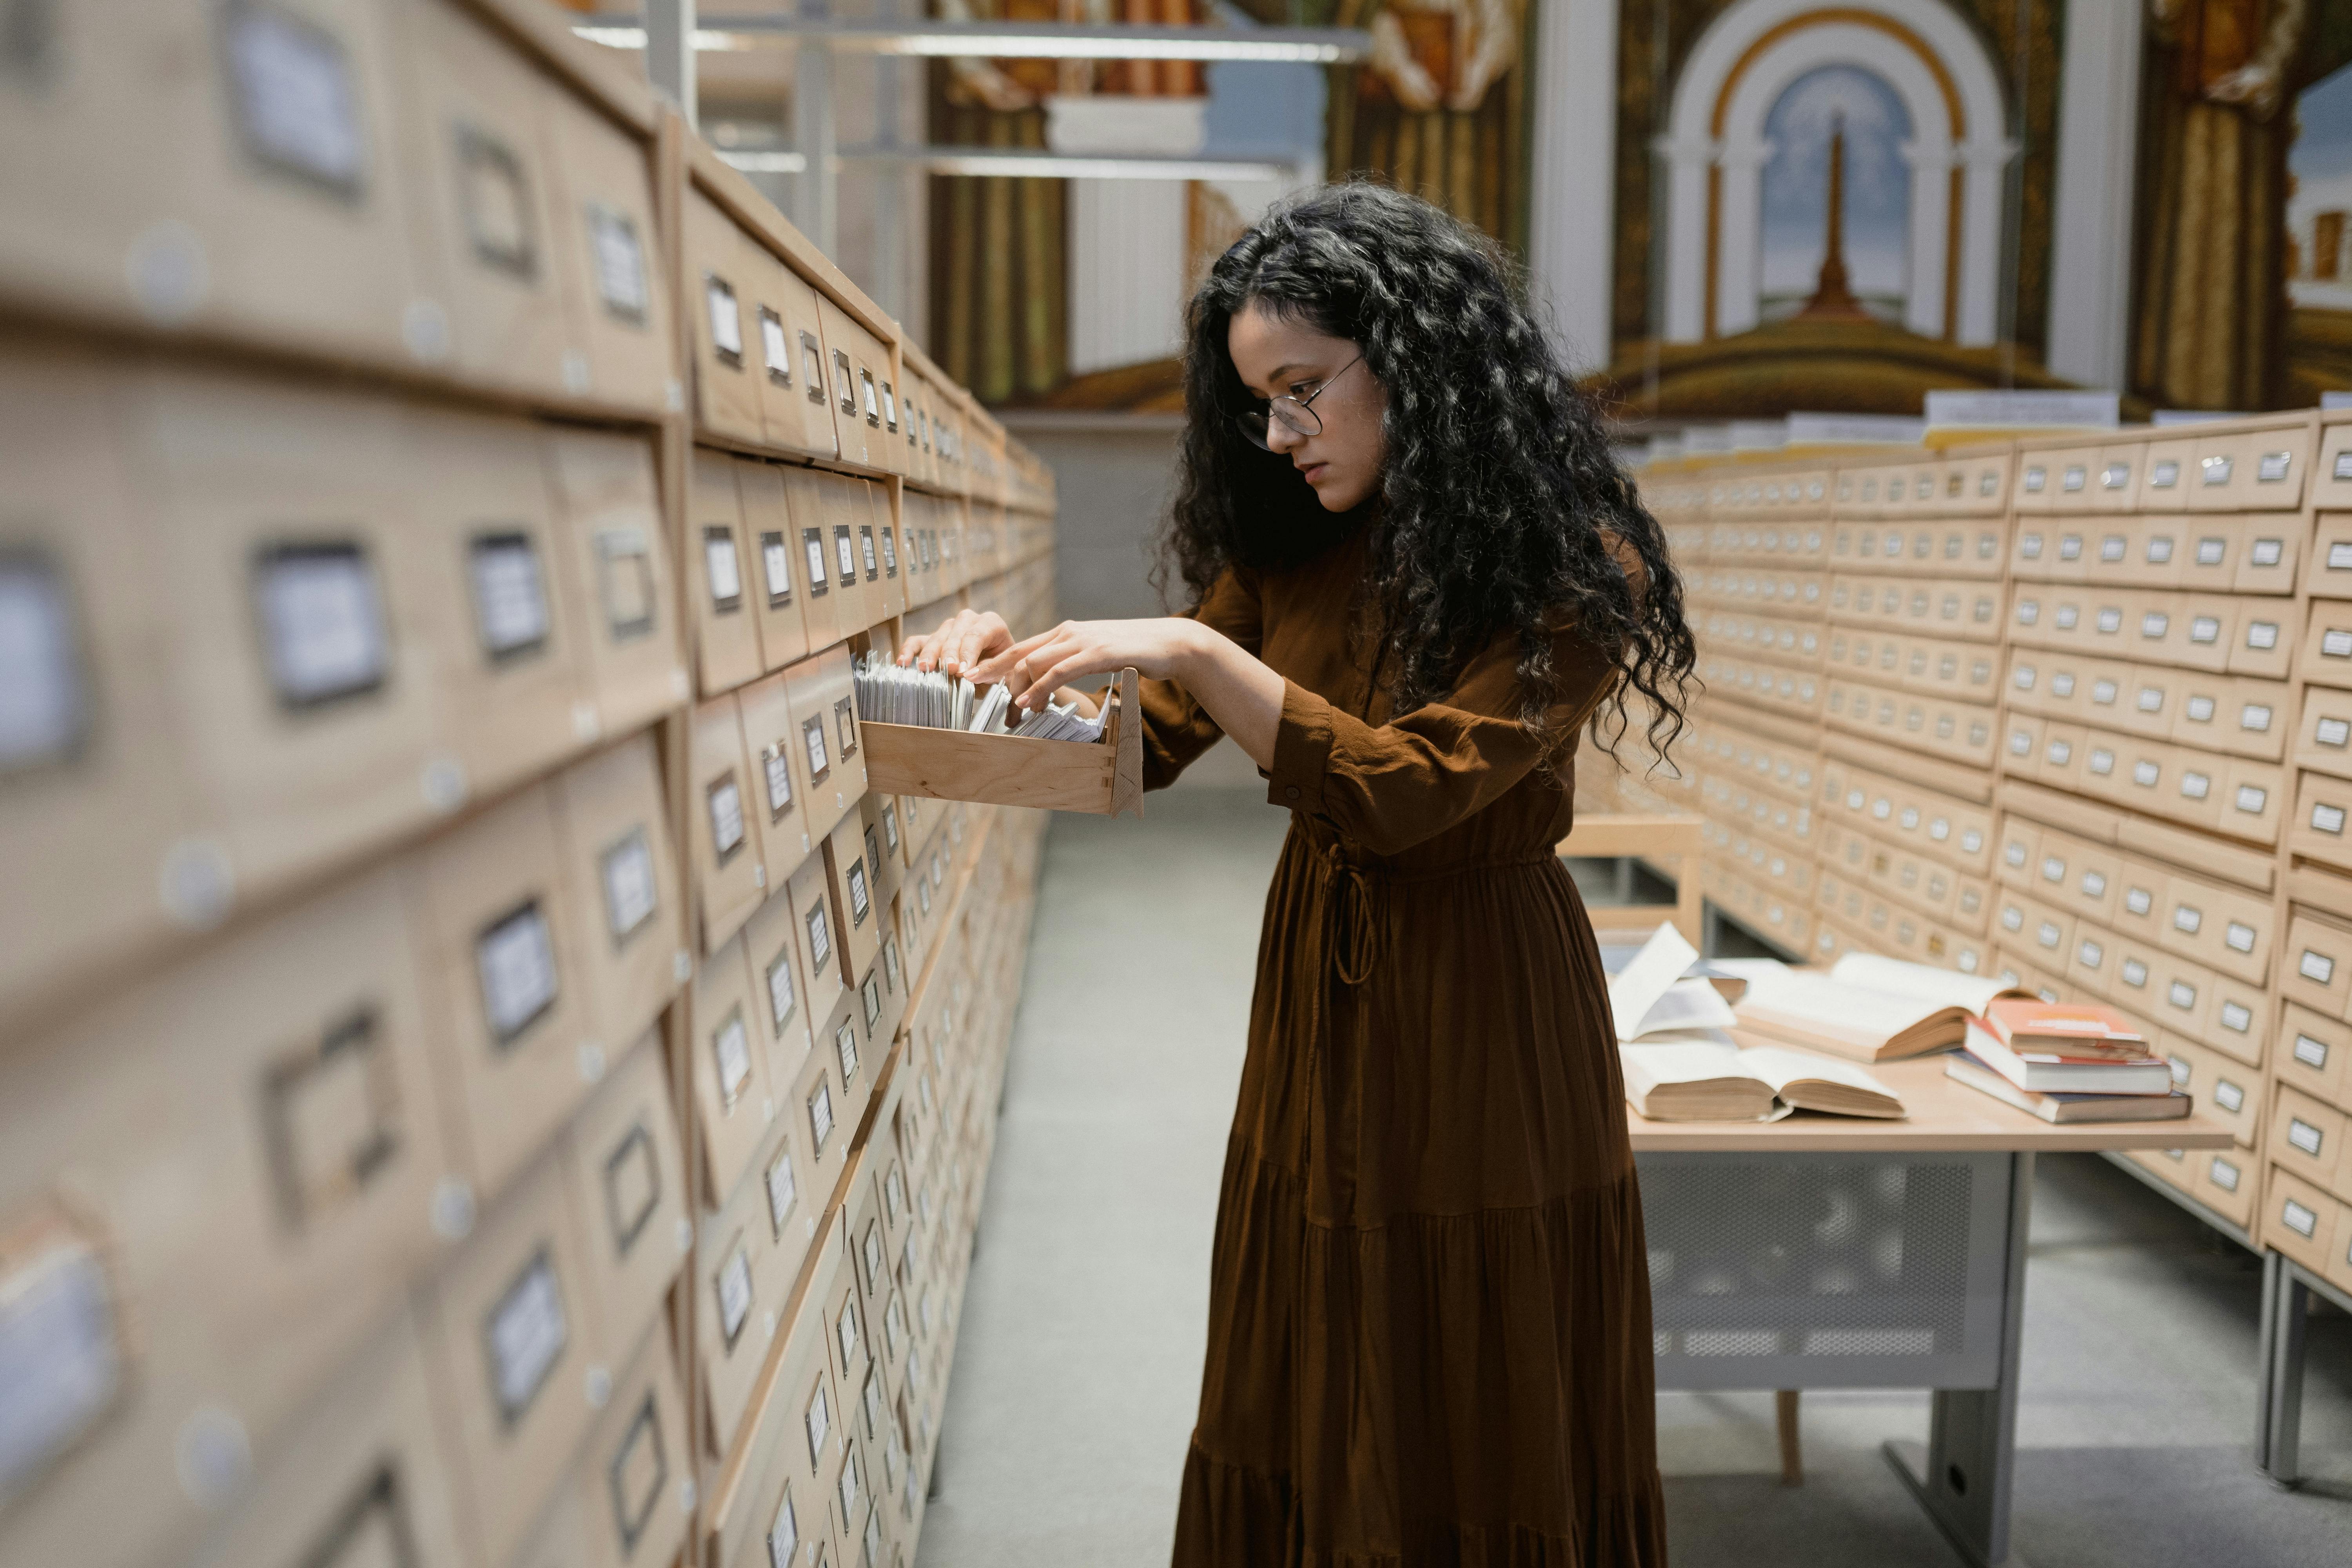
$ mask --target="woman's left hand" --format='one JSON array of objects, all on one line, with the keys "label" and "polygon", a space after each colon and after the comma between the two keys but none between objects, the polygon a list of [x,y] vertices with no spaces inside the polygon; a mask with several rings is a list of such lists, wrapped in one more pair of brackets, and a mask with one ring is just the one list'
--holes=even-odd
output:
[{"label": "woman's left hand", "polygon": [[1003,681],[1009,689],[1015,705],[1031,712],[1042,709],[1058,688],[1074,679],[1134,667],[1147,679],[1180,679],[1188,661],[1200,648],[1202,629],[1197,622],[1181,616],[1129,620],[1070,621],[1021,641],[974,667],[969,674],[977,682]]}]

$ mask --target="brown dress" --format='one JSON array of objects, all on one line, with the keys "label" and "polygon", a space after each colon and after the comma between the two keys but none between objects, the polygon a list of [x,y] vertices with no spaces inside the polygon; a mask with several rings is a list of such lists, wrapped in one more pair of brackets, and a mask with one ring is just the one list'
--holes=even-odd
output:
[{"label": "brown dress", "polygon": [[[1268,799],[1294,816],[1267,899],[1246,1056],[1216,1223],[1204,1387],[1183,1479],[1174,1553],[1178,1568],[1369,1568],[1375,1564],[1535,1568],[1664,1564],[1666,1553],[1654,1445],[1654,1364],[1643,1224],[1601,961],[1580,899],[1552,849],[1570,826],[1569,754],[1543,761],[1517,715],[1513,651],[1498,645],[1444,700],[1392,721],[1349,626],[1364,561],[1356,541],[1297,571],[1228,573],[1196,613],[1287,679]],[[1147,786],[1165,785],[1222,732],[1179,686],[1147,686]],[[1570,733],[1605,692],[1610,668],[1589,646],[1563,637],[1559,656],[1581,677],[1555,733]]]}]

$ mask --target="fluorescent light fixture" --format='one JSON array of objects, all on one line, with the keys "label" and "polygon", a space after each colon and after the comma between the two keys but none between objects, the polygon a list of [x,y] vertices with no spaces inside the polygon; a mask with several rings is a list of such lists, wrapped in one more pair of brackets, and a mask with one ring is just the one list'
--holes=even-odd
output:
[{"label": "fluorescent light fixture", "polygon": [[[718,52],[787,47],[799,40],[823,43],[837,50],[918,57],[1225,61],[1332,64],[1359,62],[1370,53],[1370,33],[1355,28],[1227,28],[1182,26],[1066,25],[994,22],[930,22],[915,28],[876,23],[821,20],[780,13],[756,16],[704,17],[693,37],[697,51]],[[616,48],[644,48],[646,30],[636,17],[607,16],[573,26],[576,36]]]},{"label": "fluorescent light fixture", "polygon": [[795,174],[806,172],[809,163],[804,153],[790,151],[734,151],[717,149],[717,154],[721,162],[737,170],[747,174]]},{"label": "fluorescent light fixture", "polygon": [[[1044,150],[975,148],[947,146],[898,148],[864,146],[840,149],[835,159],[843,164],[891,164],[950,176],[1083,179],[1286,181],[1297,176],[1293,165],[1277,160],[1055,154]],[[740,172],[759,174],[801,174],[808,169],[807,156],[800,152],[734,150],[717,149],[719,160]]]}]

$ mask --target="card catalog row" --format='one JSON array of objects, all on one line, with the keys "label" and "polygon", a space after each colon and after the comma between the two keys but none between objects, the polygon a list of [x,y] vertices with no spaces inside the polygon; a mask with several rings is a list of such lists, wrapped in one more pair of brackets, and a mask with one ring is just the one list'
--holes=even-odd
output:
[{"label": "card catalog row", "polygon": [[2101,587],[2068,588],[2021,584],[2014,589],[2007,638],[2013,646],[2067,651],[2164,666],[2281,679],[2288,678],[2303,631],[2301,606],[2291,599],[2184,593],[2163,590],[2118,591]]},{"label": "card catalog row", "polygon": [[1752,702],[1768,712],[1801,720],[1815,718],[1821,712],[1823,678],[1810,668],[1720,653],[1711,648],[1700,654],[1697,671],[1709,697],[1720,704]]},{"label": "card catalog row", "polygon": [[1793,897],[1753,882],[1711,856],[1704,862],[1703,879],[1706,897],[1743,922],[1749,929],[1790,952],[1801,955],[1809,952],[1813,932],[1810,891]]},{"label": "card catalog row", "polygon": [[1817,735],[1800,742],[1762,734],[1747,727],[1713,721],[1694,728],[1689,737],[1690,752],[1684,764],[1709,776],[1719,775],[1779,794],[1795,805],[1811,803],[1819,755]]},{"label": "card catalog row", "polygon": [[[2096,725],[2152,739],[2171,740],[2201,751],[2279,762],[2285,754],[2294,688],[2287,681],[2177,669],[2062,651],[2011,649],[2006,695],[2013,726],[2027,716]],[[2320,711],[2352,706],[2352,694],[2339,694],[2339,700],[2315,704],[2314,722],[2325,722]]]},{"label": "card catalog row", "polygon": [[934,380],[914,355],[897,355],[863,323],[794,270],[780,255],[689,178],[685,188],[682,235],[692,331],[697,431],[719,439],[904,476],[915,483],[1002,503],[1008,478],[1003,433],[968,410],[950,383]]},{"label": "card catalog row", "polygon": [[[1910,760],[1881,749],[1874,757],[1884,765],[1875,769],[1834,754],[1821,759],[1818,799],[1821,819],[1903,847],[1975,879],[1991,876],[1994,811],[1990,805],[1962,798],[1898,774]],[[1919,758],[1919,769],[1926,773],[1930,765]]]},{"label": "card catalog row", "polygon": [[0,203],[0,292],[22,306],[448,379],[530,399],[580,400],[656,418],[677,399],[667,287],[653,216],[649,101],[624,82],[611,101],[645,118],[632,124],[582,97],[456,0],[316,0],[300,7],[153,0],[133,6],[58,8],[0,85],[0,137],[11,150],[7,198]]},{"label": "card catalog row", "polygon": [[1824,871],[1839,873],[1850,883],[1862,884],[1966,936],[1984,936],[1990,900],[1989,886],[1982,878],[1957,870],[1942,859],[1923,854],[1916,848],[1837,823],[1828,823],[1822,828],[1821,862]]},{"label": "card catalog row", "polygon": [[2347,1203],[2294,1172],[2273,1165],[2263,1198],[2262,1237],[2264,1245],[2284,1253],[2345,1291],[2352,1291],[2352,1203]]},{"label": "card catalog row", "polygon": [[2001,945],[2029,955],[2029,962],[2063,978],[2068,994],[2087,994],[2105,1000],[2147,1024],[2259,1068],[2272,1032],[2276,998],[2262,985],[2223,973],[2005,885],[1996,900],[1996,922]]},{"label": "card catalog row", "polygon": [[1824,718],[1826,727],[1978,769],[1990,768],[1994,753],[1994,708],[1966,700],[1893,689],[1832,676],[1828,677]]},{"label": "card catalog row", "polygon": [[1994,642],[2000,637],[2004,596],[1998,583],[1950,581],[1933,583],[1914,579],[1839,574],[1831,579],[1826,618],[1835,624],[1979,642]]},{"label": "card catalog row", "polygon": [[2021,519],[2013,538],[2009,574],[2019,582],[2102,584],[2122,587],[2176,588],[2193,592],[2280,595],[2295,592],[2305,525],[2301,513],[2212,513],[2191,519],[2164,515],[2115,518],[2090,524],[2043,523],[2038,519]]},{"label": "card catalog row", "polygon": [[2268,985],[2277,934],[2275,907],[2271,897],[2189,874],[2133,851],[2090,841],[2011,812],[2004,817],[2000,832],[1999,880],[2109,929],[2202,963],[2255,986]]},{"label": "card catalog row", "polygon": [[1794,619],[1730,611],[1713,611],[1693,617],[1708,647],[1793,666],[1819,668],[1822,647],[1822,625],[1815,619]]},{"label": "card catalog row", "polygon": [[1974,974],[1990,973],[1994,953],[1989,942],[1959,932],[1944,923],[1919,914],[1888,896],[1824,867],[1817,877],[1814,932],[1810,959],[1826,965],[1849,952],[1876,952]]},{"label": "card catalog row", "polygon": [[1691,595],[1694,604],[1751,610],[1783,616],[1811,617],[1821,615],[1827,578],[1820,571],[1762,571],[1752,568],[1708,567],[1690,575]]},{"label": "card catalog row", "polygon": [[0,360],[0,441],[18,504],[0,528],[0,633],[11,648],[15,689],[0,724],[0,844],[26,897],[7,900],[0,997],[72,979],[178,929],[217,925],[241,897],[283,890],[532,777],[601,739],[643,727],[685,694],[649,440],[158,363],[120,370],[79,357],[21,353]]},{"label": "card catalog row", "polygon": [[2193,749],[2161,741],[2018,714],[2008,721],[2001,761],[2003,774],[2258,845],[2277,844],[2291,777],[2279,764]]},{"label": "card catalog row", "polygon": [[684,1172],[658,1051],[647,1032],[681,973],[677,887],[651,743],[641,738],[589,760],[439,840],[159,974],[133,977],[52,1037],[26,1043],[7,1069],[8,1134],[0,1141],[0,1258],[7,1289],[54,1327],[58,1375],[18,1428],[6,1487],[19,1496],[0,1535],[12,1561],[150,1561],[286,1452],[281,1435],[418,1284],[428,1354],[485,1487],[471,1507],[477,1562],[501,1561],[540,1494],[520,1481],[562,1469],[612,1381],[658,1309],[686,1247]]},{"label": "card catalog row", "polygon": [[2019,453],[2016,509],[2021,514],[2037,512],[2167,510],[2217,511],[2289,510],[2301,506],[2312,448],[2312,428],[2306,418],[2251,431],[2229,423],[2179,435],[2157,429],[2139,438],[2113,440],[2095,446],[2032,447]]},{"label": "card catalog row", "polygon": [[1892,575],[1986,580],[1999,579],[2003,574],[2010,529],[2003,520],[1989,518],[1980,520],[1952,520],[1908,524],[1838,523],[1832,531],[1830,560],[1835,569]]},{"label": "card catalog row", "polygon": [[1970,455],[1956,453],[1942,459],[1893,466],[1842,468],[1835,475],[1835,506],[1839,518],[1902,517],[1970,517],[2000,514],[2007,507],[2012,460],[2006,449]]}]

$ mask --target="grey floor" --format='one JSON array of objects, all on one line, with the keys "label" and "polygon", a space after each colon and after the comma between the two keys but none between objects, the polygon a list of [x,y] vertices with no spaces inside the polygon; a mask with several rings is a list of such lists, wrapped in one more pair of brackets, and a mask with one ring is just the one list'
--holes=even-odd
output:
[{"label": "grey floor", "polygon": [[[1188,788],[1150,799],[1144,823],[1062,816],[1055,823],[1003,1116],[941,1439],[939,1494],[926,1520],[919,1568],[1087,1568],[1164,1563],[1203,1350],[1208,1256],[1221,1162],[1241,1058],[1263,892],[1286,819],[1248,789]],[[2095,1156],[2042,1160],[2031,1242],[2015,1546],[2037,1568],[2352,1564],[2352,1321],[2332,1312],[2313,1321],[2302,1493],[2272,1489],[2248,1461],[2259,1272],[2252,1259]],[[1769,1394],[1662,1394],[1658,1417],[1674,1561],[1685,1568],[1957,1563],[1878,1456],[1883,1439],[1926,1436],[1925,1394],[1814,1392],[1804,1396],[1805,1487],[1780,1487]]]}]

